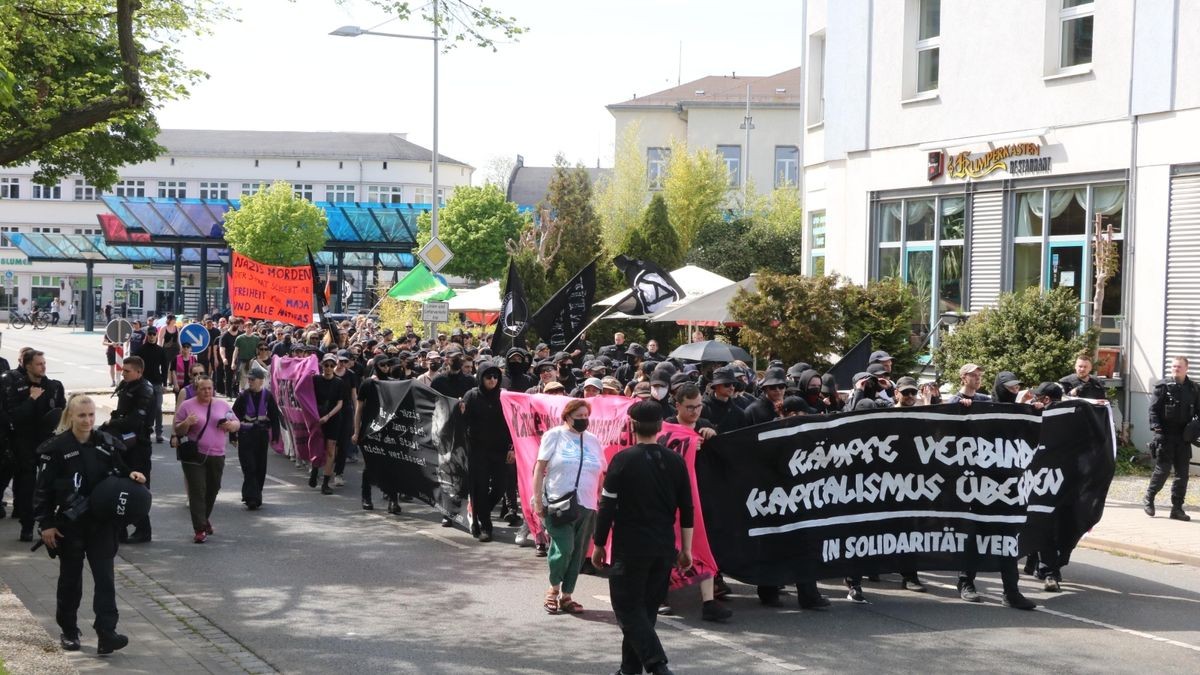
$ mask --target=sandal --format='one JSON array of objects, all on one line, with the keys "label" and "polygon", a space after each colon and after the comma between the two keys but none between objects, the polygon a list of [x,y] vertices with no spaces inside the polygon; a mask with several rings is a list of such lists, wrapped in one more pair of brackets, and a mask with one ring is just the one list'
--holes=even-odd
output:
[{"label": "sandal", "polygon": [[544,608],[547,613],[553,615],[558,614],[560,610],[559,601],[559,589],[552,589],[547,592],[544,601]]},{"label": "sandal", "polygon": [[562,613],[573,614],[580,614],[584,612],[584,608],[581,604],[574,600],[568,595],[563,595],[559,601],[559,609]]}]

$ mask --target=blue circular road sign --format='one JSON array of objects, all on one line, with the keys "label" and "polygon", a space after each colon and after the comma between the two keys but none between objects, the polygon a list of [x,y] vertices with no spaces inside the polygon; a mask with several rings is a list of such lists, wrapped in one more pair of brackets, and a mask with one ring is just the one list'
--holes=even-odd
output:
[{"label": "blue circular road sign", "polygon": [[192,345],[193,354],[203,351],[208,348],[210,341],[210,334],[206,328],[198,323],[192,323],[183,327],[180,331],[180,344],[187,343]]}]

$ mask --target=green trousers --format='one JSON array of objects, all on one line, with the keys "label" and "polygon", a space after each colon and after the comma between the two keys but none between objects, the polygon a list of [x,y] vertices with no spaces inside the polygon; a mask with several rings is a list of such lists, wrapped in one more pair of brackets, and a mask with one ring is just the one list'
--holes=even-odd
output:
[{"label": "green trousers", "polygon": [[595,525],[595,511],[581,507],[581,517],[572,524],[557,526],[549,524],[548,520],[543,521],[551,541],[549,546],[548,557],[550,584],[557,587],[561,583],[561,591],[566,594],[573,593],[579,573],[588,550],[588,544],[592,537]]}]

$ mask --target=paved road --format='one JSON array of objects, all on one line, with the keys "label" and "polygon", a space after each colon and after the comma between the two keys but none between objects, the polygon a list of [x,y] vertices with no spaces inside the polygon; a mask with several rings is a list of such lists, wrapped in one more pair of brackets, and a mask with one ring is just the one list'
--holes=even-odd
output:
[{"label": "paved road", "polygon": [[111,387],[111,381],[106,368],[105,349],[102,345],[104,325],[101,321],[96,332],[87,333],[77,328],[53,327],[36,331],[28,326],[20,330],[11,329],[5,324],[0,324],[0,354],[16,367],[19,350],[26,346],[31,346],[46,352],[48,373],[51,378],[62,380],[69,390],[96,390]]},{"label": "paved road", "polygon": [[[135,640],[128,650],[106,660],[94,657],[94,637],[85,629],[85,652],[69,657],[80,671],[160,672],[429,673],[607,673],[615,670],[620,636],[607,603],[606,581],[584,576],[575,596],[589,609],[582,617],[546,616],[539,606],[545,583],[545,561],[512,544],[507,531],[492,544],[477,544],[467,533],[442,528],[429,508],[406,505],[402,516],[362,512],[358,504],[359,466],[349,465],[348,486],[327,497],[307,487],[304,476],[282,457],[272,457],[264,510],[250,513],[239,506],[237,461],[229,463],[214,518],[215,535],[204,545],[192,544],[179,469],[166,446],[155,446],[155,541],[150,545],[122,547],[118,563],[122,624]],[[1024,590],[1045,608],[1031,614],[1001,607],[996,575],[982,575],[979,589],[993,596],[982,606],[958,601],[950,573],[925,573],[932,590],[924,596],[900,591],[895,576],[865,587],[871,604],[853,605],[844,600],[836,581],[821,584],[835,604],[828,612],[760,608],[750,587],[734,583],[733,620],[724,626],[700,622],[697,591],[679,591],[670,599],[679,616],[662,621],[660,634],[679,673],[870,672],[1196,672],[1200,666],[1200,570],[1079,549],[1066,573],[1063,593],[1049,597],[1030,579],[1022,579]],[[0,574],[48,630],[53,632],[53,563],[17,544],[15,523],[0,520]]]}]

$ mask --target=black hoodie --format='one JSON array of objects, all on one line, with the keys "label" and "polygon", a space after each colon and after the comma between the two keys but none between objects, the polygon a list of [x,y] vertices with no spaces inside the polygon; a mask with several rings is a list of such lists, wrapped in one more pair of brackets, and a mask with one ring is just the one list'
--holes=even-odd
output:
[{"label": "black hoodie", "polygon": [[1016,403],[1017,399],[1017,395],[1009,391],[1002,383],[1007,381],[1020,380],[1012,371],[1000,371],[998,374],[994,383],[993,394],[993,400],[998,403]]},{"label": "black hoodie", "polygon": [[498,379],[501,375],[501,369],[494,365],[488,365],[479,372],[480,385],[470,390],[463,397],[464,409],[463,418],[467,431],[469,451],[485,451],[495,454],[503,454],[512,448],[511,438],[503,413],[500,396],[501,388],[499,378],[492,389],[485,389],[482,384],[485,374],[494,373]]}]

